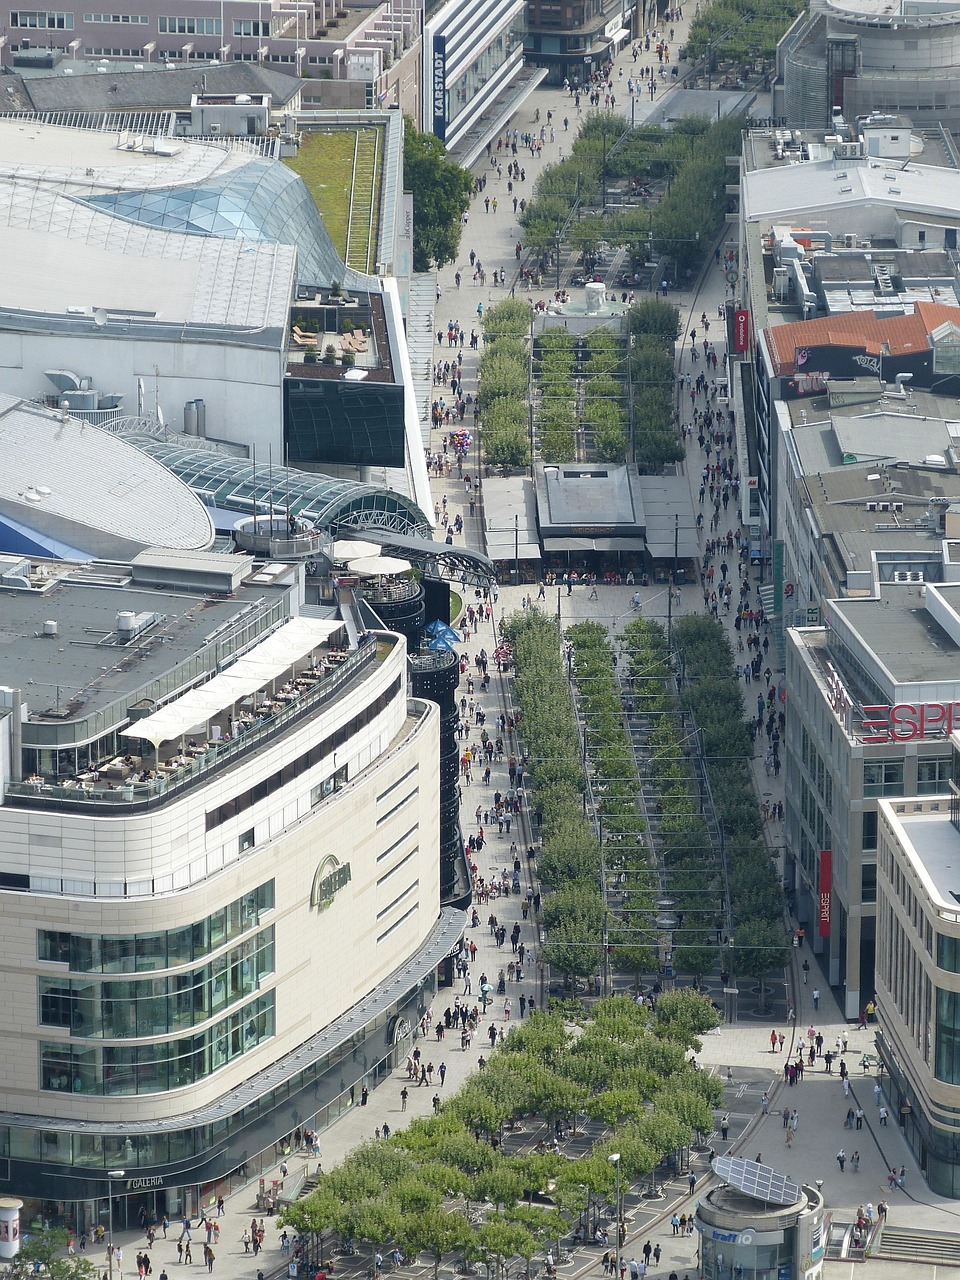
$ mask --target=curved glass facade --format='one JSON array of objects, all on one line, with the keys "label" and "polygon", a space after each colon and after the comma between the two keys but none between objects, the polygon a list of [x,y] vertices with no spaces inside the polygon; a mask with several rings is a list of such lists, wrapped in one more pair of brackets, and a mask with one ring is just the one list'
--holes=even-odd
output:
[{"label": "curved glass facade", "polygon": [[41,1085],[44,1090],[108,1096],[163,1093],[203,1081],[223,1066],[273,1036],[275,1028],[275,993],[271,991],[258,997],[203,1032],[169,1041],[117,1046],[90,1046],[72,1042],[40,1042]]},{"label": "curved glass facade", "polygon": [[[68,1031],[72,1040],[40,1042],[41,1088],[58,1092],[119,1095],[161,1092],[195,1083],[274,1034],[274,992],[259,994],[263,978],[275,971],[274,927],[254,933],[262,914],[274,907],[274,884],[271,880],[200,920],[180,929],[133,935],[105,936],[38,930],[38,958],[87,976],[73,977],[54,972],[38,977],[38,1024]],[[95,1047],[77,1041],[151,1038],[177,1036],[161,1042]],[[230,943],[234,944],[201,966],[185,967]],[[109,980],[111,975],[149,975],[180,967],[180,972]],[[181,1034],[205,1023],[210,1024],[192,1036]],[[209,1020],[233,1010],[212,1025]]]},{"label": "curved glass facade", "polygon": [[114,981],[50,978],[39,978],[39,1021],[42,1026],[67,1028],[74,1037],[115,1039],[158,1036],[183,1031],[204,1022],[257,991],[263,977],[275,971],[274,934],[272,926],[199,968],[165,977]]},{"label": "curved glass facade", "polygon": [[131,437],[131,442],[164,464],[212,506],[241,513],[268,513],[271,506],[286,513],[289,506],[290,513],[334,534],[341,527],[363,527],[365,523],[401,534],[427,532],[430,524],[416,503],[396,492],[361,483],[281,467],[257,468],[247,460],[145,437]]},{"label": "curved glass facade", "polygon": [[347,271],[324,226],[318,210],[301,178],[280,162],[254,158],[233,169],[196,185],[116,191],[108,194],[76,197],[81,203],[141,225],[201,236],[264,241],[293,245],[298,253],[297,273],[299,281],[315,284],[344,281]]}]

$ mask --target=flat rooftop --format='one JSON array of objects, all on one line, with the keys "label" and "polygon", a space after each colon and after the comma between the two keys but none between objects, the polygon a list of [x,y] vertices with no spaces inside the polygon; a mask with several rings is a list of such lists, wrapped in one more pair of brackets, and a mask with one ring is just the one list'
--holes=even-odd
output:
[{"label": "flat rooftop", "polygon": [[943,907],[954,912],[960,907],[960,834],[950,821],[948,806],[945,802],[942,813],[896,814],[908,841],[907,853],[917,869],[928,881]]},{"label": "flat rooftop", "polygon": [[[29,710],[29,724],[61,724],[88,719],[117,701],[135,702],[153,682],[174,672],[216,640],[226,642],[234,628],[261,617],[263,630],[269,625],[268,610],[277,601],[276,589],[288,586],[287,574],[278,575],[273,591],[260,580],[240,587],[233,596],[225,599],[205,590],[138,588],[123,570],[93,562],[80,566],[54,562],[33,562],[51,575],[43,590],[0,590],[0,685],[20,689]],[[127,644],[117,644],[117,613],[160,614],[159,619]],[[57,636],[43,636],[45,622],[57,622]],[[0,564],[5,571],[18,561],[19,557],[6,557]],[[203,673],[198,668],[192,677],[183,672],[184,686]],[[103,731],[112,726],[112,716],[100,721]],[[30,744],[29,725],[24,725],[24,743]],[[172,679],[168,693],[179,687]],[[211,652],[211,671],[216,666]]]},{"label": "flat rooftop", "polygon": [[847,598],[832,600],[825,607],[825,615],[841,618],[883,666],[896,685],[940,680],[953,685],[960,680],[960,648],[926,610],[918,588],[905,585],[883,585],[878,598],[859,599]]}]

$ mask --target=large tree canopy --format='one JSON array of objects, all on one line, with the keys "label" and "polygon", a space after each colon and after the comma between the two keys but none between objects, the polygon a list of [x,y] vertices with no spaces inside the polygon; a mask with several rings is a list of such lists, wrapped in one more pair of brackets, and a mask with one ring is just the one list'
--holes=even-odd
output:
[{"label": "large tree canopy", "polygon": [[443,145],[434,135],[419,131],[410,117],[405,117],[404,156],[404,189],[413,194],[414,214],[414,270],[421,271],[453,261],[458,251],[462,226],[461,217],[467,211],[473,180],[469,172],[448,158]]}]

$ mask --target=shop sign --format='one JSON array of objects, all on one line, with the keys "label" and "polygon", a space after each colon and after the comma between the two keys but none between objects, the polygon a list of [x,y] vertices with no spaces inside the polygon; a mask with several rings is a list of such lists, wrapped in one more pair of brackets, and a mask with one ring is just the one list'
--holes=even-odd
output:
[{"label": "shop sign", "polygon": [[163,1176],[152,1176],[154,1177],[133,1178],[127,1180],[127,1191],[135,1191],[161,1187],[165,1184]]},{"label": "shop sign", "polygon": [[433,39],[433,49],[431,75],[431,86],[433,109],[433,132],[441,141],[445,141],[446,129],[446,64],[447,56],[445,35],[435,35]]},{"label": "shop sign", "polygon": [[351,881],[351,868],[349,863],[340,864],[338,859],[333,855],[328,855],[320,864],[315,874],[311,895],[311,906],[322,912],[331,905],[338,891]]},{"label": "shop sign", "polygon": [[948,737],[955,729],[960,729],[960,702],[939,703],[935,702],[924,704],[866,705],[862,707],[863,715],[861,739],[865,743],[875,743],[891,741],[909,741],[917,739]]},{"label": "shop sign", "polygon": [[749,348],[750,313],[744,309],[740,309],[735,312],[734,321],[734,348],[737,353],[746,352]]},{"label": "shop sign", "polygon": [[832,880],[832,850],[822,850],[820,854],[819,867],[819,909],[818,913],[819,927],[819,937],[828,938],[831,932],[831,902]]}]

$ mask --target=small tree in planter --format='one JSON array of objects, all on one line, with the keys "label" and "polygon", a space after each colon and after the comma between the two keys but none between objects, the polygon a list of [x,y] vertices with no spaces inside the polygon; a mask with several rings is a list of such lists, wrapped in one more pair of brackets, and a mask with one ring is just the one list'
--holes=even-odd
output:
[{"label": "small tree in planter", "polygon": [[341,355],[341,362],[343,366],[350,368],[354,367],[356,363],[356,358],[355,353],[347,351],[343,351]]},{"label": "small tree in planter", "polygon": [[307,350],[304,355],[304,363],[310,365],[315,365],[318,361],[318,357],[315,350]]},{"label": "small tree in planter", "polygon": [[324,350],[323,361],[324,365],[334,365],[336,362],[336,347],[332,344],[327,344]]}]

